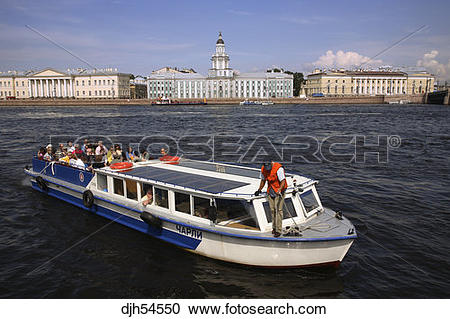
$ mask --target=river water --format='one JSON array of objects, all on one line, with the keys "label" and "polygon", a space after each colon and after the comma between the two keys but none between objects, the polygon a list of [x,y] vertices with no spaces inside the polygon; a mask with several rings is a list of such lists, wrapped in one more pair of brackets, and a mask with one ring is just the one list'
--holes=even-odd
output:
[{"label": "river water", "polygon": [[[221,106],[191,107],[132,106],[120,107],[0,107],[0,268],[0,298],[278,298],[450,298],[450,184],[450,107],[428,105],[370,105],[332,106],[278,105],[266,107]],[[39,147],[48,143],[51,137],[62,135],[104,136],[136,143],[144,136],[167,136],[176,141],[183,136],[212,136],[241,136],[239,154],[243,154],[259,136],[266,136],[278,151],[287,135],[298,135],[321,141],[331,136],[366,136],[371,144],[376,136],[400,137],[401,143],[387,145],[386,160],[367,153],[366,161],[342,161],[319,155],[314,162],[301,157],[284,164],[286,168],[319,180],[318,190],[324,205],[342,212],[355,224],[359,236],[338,269],[309,269],[265,270],[225,263],[192,254],[118,224],[107,225],[110,221],[32,190],[23,170]]]}]

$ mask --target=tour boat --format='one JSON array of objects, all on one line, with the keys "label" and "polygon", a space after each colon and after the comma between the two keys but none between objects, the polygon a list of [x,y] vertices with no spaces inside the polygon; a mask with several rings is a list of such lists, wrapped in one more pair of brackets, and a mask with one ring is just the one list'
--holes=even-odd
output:
[{"label": "tour boat", "polygon": [[262,105],[262,102],[258,101],[251,101],[246,99],[246,100],[240,102],[240,105]]},{"label": "tour boat", "polygon": [[[266,194],[254,195],[260,184],[260,170],[236,165],[191,160],[167,155],[160,159],[134,163],[127,162],[89,171],[33,158],[31,166],[25,168],[34,189],[129,227],[197,254],[224,261],[247,265],[265,267],[294,267],[331,265],[338,266],[357,237],[355,228],[349,220],[343,215],[323,206],[316,190],[317,181],[297,174],[286,173],[287,188],[285,198],[282,235],[276,238],[272,233],[272,218]],[[144,207],[142,197],[150,191],[154,199]]]}]

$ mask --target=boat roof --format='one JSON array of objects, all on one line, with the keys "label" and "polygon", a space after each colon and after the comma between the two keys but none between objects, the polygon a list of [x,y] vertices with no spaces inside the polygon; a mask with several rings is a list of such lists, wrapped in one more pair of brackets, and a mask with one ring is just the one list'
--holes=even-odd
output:
[{"label": "boat roof", "polygon": [[[253,193],[258,189],[260,181],[260,170],[255,168],[219,163],[181,159],[176,166],[156,160],[134,163],[133,168],[127,171],[119,171],[113,170],[107,167],[96,170],[107,172],[110,174],[121,175],[124,177],[130,177],[144,181],[153,182],[170,187],[215,194],[230,195],[236,197],[244,197],[253,196]],[[292,186],[293,179],[295,179],[298,187],[315,181],[303,176],[286,173],[288,186]]]}]

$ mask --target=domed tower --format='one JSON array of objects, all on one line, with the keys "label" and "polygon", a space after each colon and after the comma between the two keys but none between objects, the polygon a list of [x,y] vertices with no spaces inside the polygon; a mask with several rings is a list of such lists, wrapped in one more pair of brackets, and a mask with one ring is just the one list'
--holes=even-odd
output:
[{"label": "domed tower", "polygon": [[229,62],[230,58],[225,52],[225,45],[222,36],[221,32],[219,32],[219,37],[216,43],[216,49],[215,54],[213,54],[211,59],[212,63],[212,67],[208,73],[210,77],[232,77],[233,75],[232,69],[229,68]]}]

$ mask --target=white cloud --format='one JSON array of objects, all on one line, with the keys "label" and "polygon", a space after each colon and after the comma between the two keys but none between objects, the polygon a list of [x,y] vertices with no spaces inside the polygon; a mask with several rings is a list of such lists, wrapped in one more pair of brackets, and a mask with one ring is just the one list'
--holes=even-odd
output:
[{"label": "white cloud", "polygon": [[335,53],[331,50],[328,50],[325,55],[320,56],[318,60],[312,63],[312,66],[321,67],[349,68],[354,68],[364,66],[373,66],[382,64],[382,60],[373,60],[366,56],[360,55],[359,53],[350,51],[346,52],[340,50]]},{"label": "white cloud", "polygon": [[450,79],[450,58],[447,63],[448,64],[443,64],[439,62],[435,59],[438,55],[440,51],[434,50],[433,50],[428,53],[425,53],[422,59],[417,60],[417,66],[425,68],[428,71],[432,73],[441,79],[446,80]]}]

